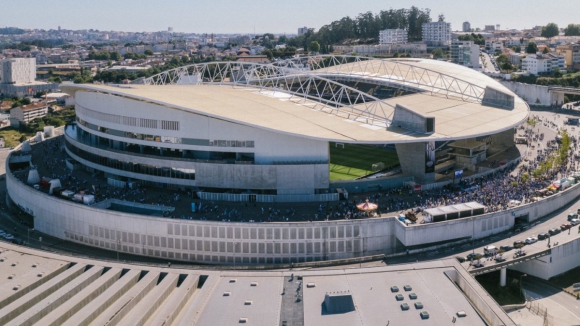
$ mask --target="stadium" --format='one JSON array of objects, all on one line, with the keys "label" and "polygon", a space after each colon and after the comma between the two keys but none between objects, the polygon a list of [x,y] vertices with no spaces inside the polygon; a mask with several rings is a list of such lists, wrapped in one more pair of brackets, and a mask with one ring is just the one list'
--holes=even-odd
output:
[{"label": "stadium", "polygon": [[[468,219],[410,226],[389,217],[331,220],[279,220],[261,224],[258,216],[237,220],[210,221],[197,214],[201,202],[217,211],[219,203],[238,202],[247,205],[311,202],[337,206],[343,194],[373,191],[412,184],[428,188],[451,182],[454,177],[476,176],[490,170],[487,159],[514,161],[520,156],[514,144],[514,128],[524,122],[530,113],[528,104],[497,82],[469,68],[433,60],[388,60],[343,56],[304,57],[268,65],[236,62],[204,63],[179,68],[123,85],[69,84],[60,87],[76,99],[76,123],[64,127],[64,135],[30,147],[26,144],[10,155],[7,162],[7,191],[12,204],[33,217],[35,229],[50,236],[105,249],[172,260],[211,264],[289,264],[388,254],[476,237],[471,229],[479,229],[478,238],[512,229],[515,220],[502,212],[480,215],[475,222]],[[178,199],[186,202],[188,214],[175,214]],[[367,163],[353,179],[350,173],[361,160]],[[57,191],[60,181],[69,183]],[[43,183],[41,177],[52,179]]]}]

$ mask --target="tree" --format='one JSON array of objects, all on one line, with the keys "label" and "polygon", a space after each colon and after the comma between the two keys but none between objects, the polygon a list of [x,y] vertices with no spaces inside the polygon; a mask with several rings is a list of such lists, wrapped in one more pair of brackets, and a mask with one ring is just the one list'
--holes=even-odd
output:
[{"label": "tree", "polygon": [[541,34],[542,37],[550,38],[555,36],[559,35],[559,29],[557,24],[553,23],[550,23],[545,26],[542,27]]},{"label": "tree", "polygon": [[320,50],[320,44],[316,41],[311,41],[308,47],[308,49],[312,52],[319,52]]},{"label": "tree", "polygon": [[154,54],[152,50],[148,49],[144,51],[144,54],[147,55],[152,55]]},{"label": "tree", "polygon": [[443,14],[439,14],[438,17],[438,22],[444,22],[445,20],[445,16]]},{"label": "tree", "polygon": [[553,76],[557,78],[562,77],[563,75],[563,74],[559,68],[555,68],[553,72]]},{"label": "tree", "polygon": [[537,53],[538,50],[537,45],[535,42],[529,42],[526,48],[526,53],[533,54]]},{"label": "tree", "polygon": [[115,61],[119,61],[121,58],[121,54],[120,56],[119,52],[115,51],[110,53],[110,59]]},{"label": "tree", "polygon": [[544,48],[542,52],[544,54],[546,54],[550,52],[549,47],[547,46],[545,47]]},{"label": "tree", "polygon": [[565,36],[580,36],[580,24],[569,24],[564,30]]},{"label": "tree", "polygon": [[434,59],[442,58],[444,54],[442,49],[441,48],[437,48],[433,50],[432,51],[431,53]]}]

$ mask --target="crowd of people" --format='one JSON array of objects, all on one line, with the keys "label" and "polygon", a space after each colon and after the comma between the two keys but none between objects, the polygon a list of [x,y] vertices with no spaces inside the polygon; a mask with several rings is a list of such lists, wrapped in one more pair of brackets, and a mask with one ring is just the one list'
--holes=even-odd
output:
[{"label": "crowd of people", "polygon": [[[524,173],[530,174],[550,153],[550,149],[545,146],[539,130],[530,128],[524,131],[528,146],[528,154],[522,164],[511,163],[506,166],[501,166],[487,175],[463,180],[457,184],[435,189],[417,192],[410,188],[384,189],[377,192],[358,194],[350,199],[334,203],[239,203],[204,201],[196,199],[193,193],[145,186],[125,186],[120,188],[110,185],[100,172],[91,173],[83,169],[72,170],[67,166],[63,137],[58,137],[33,145],[33,162],[38,168],[40,175],[60,179],[63,188],[76,192],[83,191],[88,194],[93,194],[97,203],[112,198],[139,203],[176,208],[166,217],[186,219],[245,222],[270,222],[315,221],[365,218],[369,216],[392,216],[410,210],[420,214],[424,209],[469,202],[477,202],[485,205],[488,213],[507,209],[516,202],[522,204],[532,201],[537,195],[537,191],[550,185],[551,181],[571,174],[576,169],[572,159],[579,159],[578,142],[573,138],[571,154],[566,162],[555,169],[550,170],[540,178],[523,178]],[[378,204],[378,210],[370,215],[359,210],[357,205],[367,200]],[[551,120],[538,118],[539,122],[558,131],[558,126]],[[491,159],[489,164],[498,165],[497,159]],[[26,183],[24,171],[19,178]],[[192,202],[196,203],[194,212],[192,209]]]}]

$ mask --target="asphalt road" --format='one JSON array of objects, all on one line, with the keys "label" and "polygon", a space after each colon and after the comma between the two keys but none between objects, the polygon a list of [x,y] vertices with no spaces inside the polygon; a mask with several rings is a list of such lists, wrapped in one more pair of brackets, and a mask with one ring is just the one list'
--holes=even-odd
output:
[{"label": "asphalt road", "polygon": [[527,301],[531,301],[538,304],[542,307],[546,309],[550,317],[553,318],[553,325],[580,325],[580,301],[575,299],[574,297],[540,280],[533,278],[528,278],[524,277],[522,280],[522,289]]}]

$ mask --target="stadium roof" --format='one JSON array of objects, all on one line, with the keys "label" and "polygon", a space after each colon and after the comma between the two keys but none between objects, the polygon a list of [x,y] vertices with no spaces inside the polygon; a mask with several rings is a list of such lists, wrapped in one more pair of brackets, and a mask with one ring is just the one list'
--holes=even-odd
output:
[{"label": "stadium roof", "polygon": [[[148,85],[136,84],[113,86],[78,84],[60,86],[66,92],[72,94],[77,91],[91,91],[114,94],[128,98],[152,103],[270,131],[318,140],[352,143],[401,143],[434,140],[464,139],[500,132],[514,127],[525,121],[530,110],[526,103],[498,82],[473,70],[457,65],[430,60],[417,60],[401,63],[386,62],[382,60],[364,61],[364,66],[359,63],[351,63],[318,69],[312,72],[288,71],[283,84],[276,80],[282,86],[270,87],[262,82],[258,85],[249,82],[229,81],[222,76],[218,82],[214,81],[185,85],[178,81]],[[343,78],[403,88],[417,93],[381,100],[368,95],[364,100],[337,109],[337,103],[320,94],[316,97],[297,94],[295,90],[283,89],[284,83],[303,82],[307,78],[336,87]],[[391,123],[397,104],[419,115],[435,118],[435,133],[427,134],[399,127]],[[503,108],[484,104],[483,95],[487,86],[514,97],[514,108]],[[279,75],[281,71],[277,71],[267,78],[269,83]],[[359,92],[346,86],[341,91]],[[250,64],[254,67],[263,67],[264,65]],[[189,72],[185,70],[181,74]]]}]

